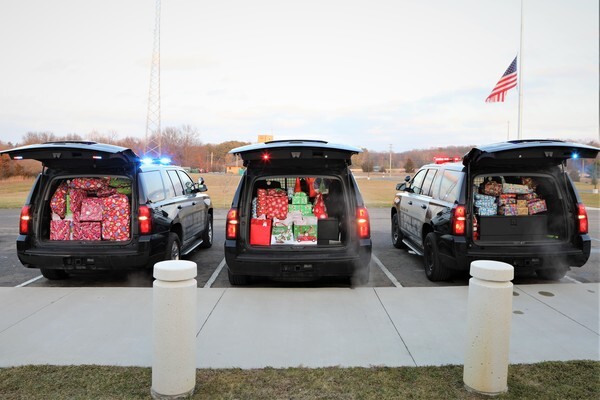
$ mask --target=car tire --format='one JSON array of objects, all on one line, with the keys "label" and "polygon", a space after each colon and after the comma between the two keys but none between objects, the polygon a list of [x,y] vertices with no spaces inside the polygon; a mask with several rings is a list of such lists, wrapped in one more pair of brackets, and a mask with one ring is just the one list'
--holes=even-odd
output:
[{"label": "car tire", "polygon": [[203,235],[202,233],[202,237],[203,243],[199,246],[202,248],[209,248],[212,246],[213,242],[213,215],[208,213],[207,218],[207,223]]},{"label": "car tire", "polygon": [[181,256],[181,243],[178,235],[174,232],[170,232],[169,235],[167,245],[166,247],[164,260],[179,260]]},{"label": "car tire", "polygon": [[54,269],[40,268],[40,269],[42,276],[49,280],[63,280],[68,278],[68,274],[66,271],[59,269]]},{"label": "car tire", "polygon": [[352,286],[362,286],[366,285],[369,281],[370,277],[370,265],[368,262],[366,265],[362,264],[357,264],[354,270],[354,273],[351,279]]},{"label": "car tire", "polygon": [[249,280],[248,276],[244,275],[240,275],[234,274],[228,269],[228,278],[231,285],[247,285],[249,281]]},{"label": "car tire", "polygon": [[448,280],[451,276],[451,271],[443,266],[440,261],[436,236],[435,232],[431,232],[426,235],[424,243],[424,262],[425,272],[428,279],[435,282]]},{"label": "car tire", "polygon": [[559,263],[553,263],[551,268],[540,269],[536,270],[536,274],[540,279],[547,280],[559,280],[565,277],[566,274],[569,270],[569,268]]},{"label": "car tire", "polygon": [[403,241],[403,235],[400,229],[399,216],[396,212],[391,219],[391,233],[392,243],[395,248],[400,249],[404,249],[407,247]]}]

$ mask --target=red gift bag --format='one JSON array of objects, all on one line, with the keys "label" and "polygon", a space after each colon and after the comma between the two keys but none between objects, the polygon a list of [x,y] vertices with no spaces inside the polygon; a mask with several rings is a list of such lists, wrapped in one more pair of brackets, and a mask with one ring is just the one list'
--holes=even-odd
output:
[{"label": "red gift bag", "polygon": [[271,239],[271,225],[272,221],[269,219],[252,219],[250,229],[250,245],[270,245]]}]

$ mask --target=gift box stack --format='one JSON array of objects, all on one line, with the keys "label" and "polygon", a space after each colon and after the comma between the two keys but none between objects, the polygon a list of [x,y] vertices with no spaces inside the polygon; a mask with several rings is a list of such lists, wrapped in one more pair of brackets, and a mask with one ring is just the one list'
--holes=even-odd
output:
[{"label": "gift box stack", "polygon": [[[299,184],[289,196],[286,190],[278,189],[258,189],[257,194],[252,203],[252,215],[250,237],[250,244],[255,245],[286,244],[317,244],[317,226],[318,218],[327,218],[326,210],[323,195],[320,191],[315,190],[314,204],[311,204],[308,193],[300,191]],[[324,189],[327,186],[320,184]],[[319,215],[315,215],[318,210]]]},{"label": "gift box stack", "polygon": [[532,178],[522,178],[522,184],[503,183],[503,184],[491,181],[486,182],[481,193],[475,194],[475,205],[480,216],[487,216],[496,215],[511,216],[532,215],[547,211],[546,202],[537,195],[535,191],[536,187]]},{"label": "gift box stack", "polygon": [[52,220],[50,224],[50,240],[82,240],[91,241],[108,240],[119,241],[130,240],[130,204],[128,195],[123,193],[131,193],[131,181],[121,178],[75,178],[70,181],[62,182],[55,192],[50,202],[50,207],[52,211]]}]

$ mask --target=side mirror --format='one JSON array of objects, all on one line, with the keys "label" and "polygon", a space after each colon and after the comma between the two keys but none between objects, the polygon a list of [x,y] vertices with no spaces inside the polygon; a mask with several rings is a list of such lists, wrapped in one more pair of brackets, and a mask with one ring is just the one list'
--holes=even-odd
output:
[{"label": "side mirror", "polygon": [[406,189],[406,185],[405,183],[401,183],[396,185],[396,190],[399,191],[404,191]]},{"label": "side mirror", "polygon": [[411,178],[410,176],[406,176],[405,178],[405,182],[409,182]]},{"label": "side mirror", "polygon": [[199,193],[200,192],[204,192],[208,190],[207,186],[206,186],[203,178],[199,176],[197,185]]}]

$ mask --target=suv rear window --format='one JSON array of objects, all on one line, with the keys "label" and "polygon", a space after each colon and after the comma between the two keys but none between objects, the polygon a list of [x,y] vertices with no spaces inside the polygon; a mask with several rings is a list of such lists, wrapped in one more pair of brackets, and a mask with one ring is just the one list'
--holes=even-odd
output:
[{"label": "suv rear window", "polygon": [[464,176],[464,173],[457,171],[445,170],[442,178],[441,185],[439,191],[439,199],[445,201],[453,203],[458,201],[460,190]]},{"label": "suv rear window", "polygon": [[141,182],[144,187],[149,201],[154,202],[161,201],[165,199],[165,192],[161,175],[159,171],[149,171],[147,172],[143,172],[139,174]]}]

